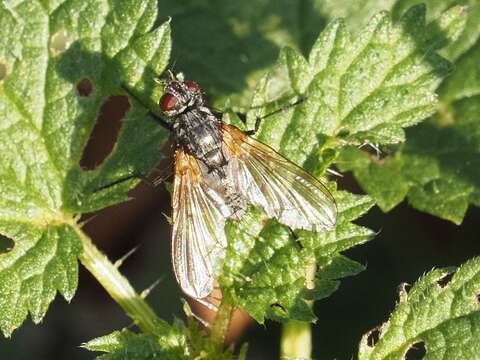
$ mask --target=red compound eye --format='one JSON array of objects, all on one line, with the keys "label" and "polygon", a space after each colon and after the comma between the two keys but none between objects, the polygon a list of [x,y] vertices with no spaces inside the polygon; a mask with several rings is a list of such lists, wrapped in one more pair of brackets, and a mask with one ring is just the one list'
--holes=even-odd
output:
[{"label": "red compound eye", "polygon": [[190,89],[190,90],[195,92],[200,90],[200,89],[197,83],[193,81],[187,81],[184,83],[186,87]]},{"label": "red compound eye", "polygon": [[161,97],[160,102],[160,107],[162,111],[167,112],[171,110],[175,107],[177,103],[177,99],[174,95],[169,93],[166,93]]}]

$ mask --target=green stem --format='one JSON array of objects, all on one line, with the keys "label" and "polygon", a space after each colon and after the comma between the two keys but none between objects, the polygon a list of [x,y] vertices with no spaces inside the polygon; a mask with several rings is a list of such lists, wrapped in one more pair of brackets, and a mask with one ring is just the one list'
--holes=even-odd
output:
[{"label": "green stem", "polygon": [[312,347],[311,338],[311,333],[310,324],[302,321],[291,320],[283,325],[281,339],[281,359],[310,359]]},{"label": "green stem", "polygon": [[156,333],[163,322],[157,316],[152,309],[134,289],[129,282],[119,271],[117,267],[113,265],[103,253],[99,251],[83,231],[77,228],[77,232],[83,244],[83,251],[79,258],[81,262],[105,289],[115,302],[117,302],[127,314],[143,332],[150,333]]},{"label": "green stem", "polygon": [[[310,323],[295,320],[291,320],[283,325],[281,339],[281,359],[311,359],[312,346],[311,331],[311,327]],[[308,266],[306,273],[305,286],[310,289],[314,288],[314,282],[316,271],[316,264],[314,262]],[[310,301],[309,305],[313,305]]]},{"label": "green stem", "polygon": [[219,307],[212,329],[211,333],[211,337],[212,341],[220,347],[222,347],[225,341],[226,335],[227,335],[233,310],[233,306],[229,300],[229,299],[224,297]]}]

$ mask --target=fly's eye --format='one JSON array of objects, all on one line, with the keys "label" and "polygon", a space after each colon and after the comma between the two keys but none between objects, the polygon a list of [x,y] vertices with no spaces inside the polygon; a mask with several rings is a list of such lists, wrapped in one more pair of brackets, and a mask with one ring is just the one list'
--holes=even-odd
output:
[{"label": "fly's eye", "polygon": [[174,95],[169,93],[166,93],[161,97],[160,102],[160,107],[162,111],[167,112],[171,110],[175,107],[177,103],[177,99]]},{"label": "fly's eye", "polygon": [[200,89],[197,83],[193,81],[187,81],[184,83],[187,88],[192,91],[195,92],[199,91]]}]

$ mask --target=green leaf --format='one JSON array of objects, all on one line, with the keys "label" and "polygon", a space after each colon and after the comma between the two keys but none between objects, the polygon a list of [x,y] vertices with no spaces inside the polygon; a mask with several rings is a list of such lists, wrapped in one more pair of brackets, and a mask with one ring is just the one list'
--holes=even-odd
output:
[{"label": "green leaf", "polygon": [[311,2],[314,3],[313,7],[319,10],[320,14],[328,19],[337,18],[344,18],[349,28],[353,31],[361,30],[369,21],[371,19],[372,15],[384,10],[391,10],[394,4],[398,2],[397,0],[384,0],[380,1],[376,0],[358,0],[354,1],[346,0],[315,0]]},{"label": "green leaf", "polygon": [[[433,270],[419,280],[408,292],[405,285],[401,287],[399,301],[389,320],[378,328],[379,338],[374,345],[371,338],[374,330],[364,335],[359,348],[359,359],[390,359],[405,359],[406,353],[411,349],[422,346],[427,350],[423,360],[452,359],[480,359],[480,315],[478,297],[480,290],[480,258],[475,258],[462,265],[457,271],[445,269]],[[452,273],[453,277],[449,280]]]},{"label": "green leaf", "polygon": [[235,107],[248,108],[256,84],[263,75],[276,61],[279,49],[287,45],[306,51],[310,48],[319,31],[325,24],[325,20],[317,5],[310,1],[297,2],[288,0],[277,0],[273,2],[260,0],[236,1],[185,0],[180,2],[175,0],[159,0],[159,7],[165,17],[168,15],[173,17],[172,25],[175,41],[172,57],[175,61],[175,68],[185,72],[186,77],[196,80],[211,98],[215,107],[223,109],[226,103]]},{"label": "green leaf", "polygon": [[[297,99],[304,99],[303,103],[267,117],[262,123],[257,137],[272,146],[289,159],[303,166],[316,176],[321,176],[327,167],[335,162],[339,149],[348,144],[359,144],[366,142],[396,143],[404,139],[403,128],[419,122],[435,111],[436,97],[434,90],[450,69],[449,63],[434,51],[447,42],[433,41],[441,32],[427,31],[424,6],[413,7],[396,25],[392,23],[388,14],[380,13],[354,38],[340,21],[334,21],[321,33],[307,60],[294,49],[288,48],[281,52],[278,63],[260,82],[254,95],[252,109],[248,114],[247,127],[252,127],[257,116],[262,116],[292,103]],[[231,296],[233,303],[249,312],[260,324],[267,318],[282,320],[290,319],[313,321],[315,317],[306,301],[327,297],[338,287],[340,278],[358,273],[362,266],[344,257],[340,253],[373,237],[374,232],[351,223],[373,205],[369,197],[363,197],[332,189],[339,211],[338,223],[334,231],[316,234],[300,231],[296,236],[273,220],[266,219],[261,212],[253,210],[236,226],[226,226],[229,243],[226,262],[220,282],[223,293]],[[450,36],[456,36],[458,26],[459,10],[454,10],[438,28],[448,28]],[[307,272],[316,272],[314,284],[306,286]]]},{"label": "green leaf", "polygon": [[[226,227],[228,240],[227,258],[220,281],[223,295],[228,294],[235,305],[244,309],[259,322],[263,324],[265,317],[281,321],[289,319],[313,321],[315,317],[306,301],[327,297],[338,287],[340,278],[353,275],[363,270],[361,265],[344,257],[340,252],[367,241],[373,237],[374,231],[349,223],[370,209],[373,204],[367,197],[354,195],[341,191],[333,193],[338,202],[339,217],[336,229],[329,232],[316,234],[300,230],[296,235],[274,220],[265,218],[265,214],[253,208],[237,223],[230,222]],[[318,265],[314,289],[307,289],[305,285],[308,270],[316,261]]]},{"label": "green leaf", "polygon": [[[397,24],[393,24],[387,14],[380,13],[355,37],[350,35],[341,21],[334,21],[323,31],[310,53],[308,61],[292,49],[282,52],[277,68],[266,77],[257,90],[254,105],[294,96],[307,98],[290,112],[270,117],[263,124],[259,138],[270,143],[298,163],[303,163],[310,157],[317,158],[319,149],[327,143],[328,147],[337,147],[347,144],[360,144],[364,142],[397,143],[404,140],[404,132],[402,128],[414,125],[435,112],[436,97],[434,90],[442,79],[450,70],[450,64],[435,52],[436,44],[432,44],[430,35],[425,31],[425,7],[419,6],[411,9]],[[261,115],[273,111],[271,107],[257,111],[251,115]],[[304,129],[316,129],[311,132]]]},{"label": "green leaf", "polygon": [[337,18],[344,18],[348,28],[355,32],[364,27],[373,15],[383,10],[389,10],[395,5],[396,0],[315,0],[301,1],[279,0],[274,1],[252,0],[245,2],[215,1],[209,0],[159,0],[159,6],[165,17],[169,15],[173,17],[172,25],[175,36],[175,44],[172,56],[175,60],[177,69],[184,71],[188,78],[196,79],[211,97],[217,108],[233,107],[245,111],[250,103],[253,91],[261,77],[275,63],[280,49],[289,46],[307,55],[320,32],[328,23]]},{"label": "green leaf", "polygon": [[[82,170],[79,163],[101,106],[112,94],[122,94],[121,84],[140,90],[148,87],[150,74],[160,74],[168,60],[170,45],[168,24],[153,28],[156,17],[156,1],[88,2],[48,2],[29,1],[12,4],[3,2],[0,6],[0,63],[7,70],[0,82],[0,183],[2,190],[0,197],[0,233],[15,241],[13,249],[0,255],[0,328],[7,337],[22,323],[29,312],[35,324],[41,321],[57,290],[69,301],[73,296],[78,282],[77,256],[81,253],[79,214],[100,209],[129,198],[127,192],[136,181],[127,181],[102,191],[95,190],[128,175],[146,172],[160,157],[158,149],[167,135],[147,117],[145,110],[133,103],[125,117],[116,147],[106,160],[93,171]],[[82,79],[87,79],[92,85],[92,92],[84,97],[75,88]]]},{"label": "green leaf", "polygon": [[[457,28],[460,32],[458,39],[452,43],[452,41],[440,52],[451,61],[455,60],[472,46],[476,42],[480,35],[480,25],[477,20],[480,13],[477,0],[472,1],[464,0],[444,0],[440,1],[436,0],[398,0],[392,10],[393,17],[398,18],[409,8],[414,5],[422,3],[425,4],[428,10],[428,19],[433,20],[438,18],[441,20],[433,23],[435,26],[439,25],[437,29],[441,29],[441,24],[453,20],[452,15],[460,13],[461,17],[457,17],[456,25],[460,25]],[[450,25],[449,28],[455,31],[455,26]],[[448,38],[449,30],[443,34]],[[466,20],[466,24],[461,23]]]},{"label": "green leaf", "polygon": [[[329,22],[337,18],[344,18],[348,28],[354,32],[360,31],[370,20],[372,16],[382,10],[396,9],[399,1],[391,0],[317,0],[299,1],[279,0],[272,2],[257,0],[242,2],[191,0],[180,1],[170,0],[159,0],[159,6],[164,16],[170,15],[174,19],[172,24],[175,35],[175,45],[172,56],[178,69],[185,72],[187,77],[198,81],[211,97],[216,107],[221,109],[231,107],[245,112],[251,100],[253,91],[264,73],[275,63],[279,50],[285,46],[289,46],[307,55],[320,32]],[[432,1],[428,4],[429,14],[432,3],[450,3],[454,1]],[[411,6],[401,6],[402,12]],[[401,11],[395,11],[395,20]],[[447,10],[448,6],[442,6],[441,11]],[[417,0],[416,4],[426,1]],[[467,3],[463,0],[455,3]]]},{"label": "green leaf", "polygon": [[410,131],[406,144],[396,149],[387,150],[387,157],[380,159],[354,149],[348,149],[343,152],[338,164],[341,170],[351,170],[364,190],[373,197],[383,211],[388,211],[407,198],[410,204],[417,209],[456,223],[460,224],[470,204],[480,205],[480,129],[479,122],[480,100],[480,73],[478,65],[480,58],[480,28],[476,20],[480,11],[480,2],[475,2],[468,10],[468,17],[465,29],[456,41],[447,48],[450,58],[456,59],[454,73],[444,80],[439,87],[440,100],[436,114],[425,123]]},{"label": "green leaf", "polygon": [[[91,351],[107,353],[97,357],[98,360],[121,360],[125,359],[134,360],[160,359],[173,360],[205,359],[218,360],[231,360],[233,356],[233,347],[229,347],[224,351],[214,344],[204,330],[200,326],[198,322],[191,317],[191,312],[188,308],[187,313],[188,321],[187,325],[176,319],[173,325],[167,332],[163,329],[157,336],[151,335],[134,333],[126,329],[112,333],[90,341],[81,346]],[[246,360],[246,353],[247,347],[243,345],[237,358],[240,360]]]},{"label": "green leaf", "polygon": [[0,255],[0,327],[7,337],[15,328],[21,325],[29,312],[34,322],[39,323],[44,316],[50,303],[54,298],[57,290],[69,301],[73,296],[77,285],[78,275],[77,257],[81,249],[77,236],[73,229],[66,225],[52,225],[46,228],[11,219],[11,221],[2,221],[0,231],[16,241],[14,249],[7,253]]},{"label": "green leaf", "polygon": [[126,329],[120,331],[116,331],[110,334],[90,341],[82,346],[91,351],[108,353],[95,358],[101,360],[128,359],[138,360],[145,359],[165,359],[170,360],[177,359],[181,359],[180,355],[177,357],[170,352],[165,350],[160,344],[157,338],[153,335],[139,334],[134,333]]}]

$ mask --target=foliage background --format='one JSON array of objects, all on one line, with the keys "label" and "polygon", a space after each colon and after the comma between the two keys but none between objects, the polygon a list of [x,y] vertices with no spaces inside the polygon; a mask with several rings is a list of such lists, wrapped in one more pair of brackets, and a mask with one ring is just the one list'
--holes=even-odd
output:
[{"label": "foliage background", "polygon": [[[220,107],[228,97],[239,108],[248,103],[248,95],[265,69],[275,62],[280,47],[291,45],[307,54],[316,36],[333,17],[346,17],[347,24],[353,32],[366,23],[374,14],[383,9],[392,10],[395,15],[416,1],[305,1],[292,2],[287,0],[238,2],[228,1],[163,1],[159,2],[161,21],[172,15],[173,57],[176,69],[185,71],[188,77],[196,79]],[[384,321],[393,308],[398,297],[396,286],[402,282],[413,282],[433,267],[458,265],[480,253],[480,246],[475,228],[480,214],[479,208],[470,208],[461,226],[419,212],[403,204],[386,214],[375,208],[360,220],[360,224],[380,232],[373,241],[347,252],[347,256],[367,265],[367,270],[354,277],[343,280],[340,289],[330,297],[317,303],[315,311],[320,320],[313,329],[314,343],[314,357],[325,359],[348,359],[354,354],[359,340],[365,332]],[[155,189],[141,184],[132,194],[136,200],[102,212],[87,225],[87,231],[99,246],[112,258],[118,258],[135,246],[140,245],[139,249],[122,267],[123,272],[138,288],[147,287],[164,273],[159,288],[150,295],[149,301],[163,319],[170,320],[175,316],[182,316],[181,304],[178,300],[181,295],[171,275],[169,253],[170,228],[162,213],[169,213],[169,194],[160,187]],[[34,326],[29,322],[19,329],[11,340],[0,339],[0,358],[27,359],[33,352],[40,358],[90,359],[93,355],[85,350],[75,349],[79,344],[123,326],[128,322],[124,314],[82,267],[78,291],[70,306],[58,297],[40,326]],[[106,106],[97,126],[94,143],[84,158],[85,164],[93,164],[111,149],[125,102],[120,98],[115,98]],[[271,349],[279,350],[279,324],[269,322],[266,329],[253,326],[238,340],[250,342],[249,359],[279,358]],[[429,1],[429,14],[462,1],[441,1]],[[339,181],[341,186],[357,193],[363,192],[349,175]],[[470,4],[479,7],[474,0]]]}]

